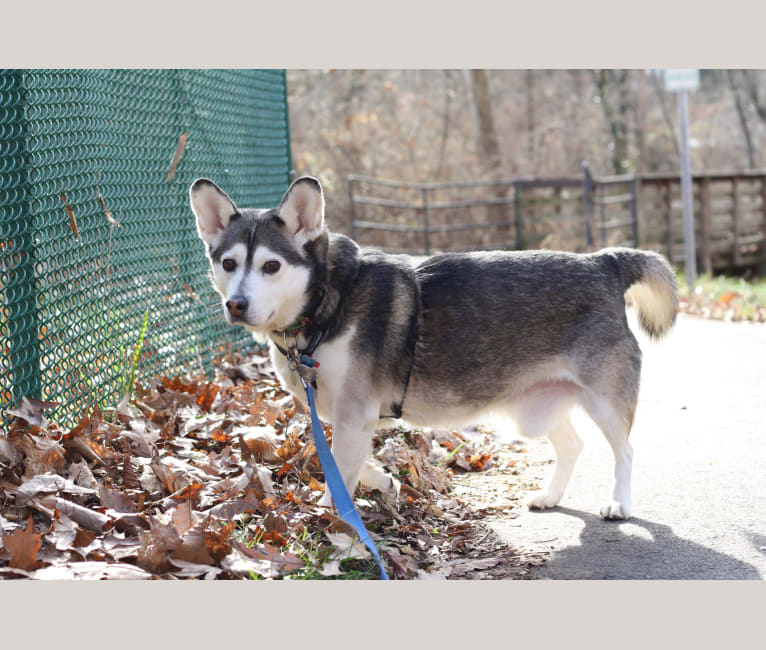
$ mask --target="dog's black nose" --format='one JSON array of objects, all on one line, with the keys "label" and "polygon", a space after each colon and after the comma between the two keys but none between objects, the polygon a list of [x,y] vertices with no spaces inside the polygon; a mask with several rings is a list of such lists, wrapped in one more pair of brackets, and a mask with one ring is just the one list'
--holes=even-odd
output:
[{"label": "dog's black nose", "polygon": [[244,297],[240,296],[236,296],[226,301],[226,306],[229,312],[232,316],[239,317],[243,315],[247,309],[248,303]]}]

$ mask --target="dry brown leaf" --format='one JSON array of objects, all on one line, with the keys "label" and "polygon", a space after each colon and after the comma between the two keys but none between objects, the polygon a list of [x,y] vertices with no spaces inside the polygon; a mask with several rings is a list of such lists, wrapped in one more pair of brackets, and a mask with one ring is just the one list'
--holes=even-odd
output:
[{"label": "dry brown leaf", "polygon": [[309,482],[309,488],[313,491],[319,491],[324,492],[326,486],[312,477]]},{"label": "dry brown leaf", "polygon": [[79,230],[75,213],[73,209],[67,200],[65,194],[62,192],[60,195],[61,200],[65,206],[65,211],[69,219],[69,225],[70,229],[74,234],[79,241],[81,241]]},{"label": "dry brown leaf", "polygon": [[66,467],[66,460],[64,454],[64,448],[56,441],[46,437],[27,434],[21,441],[21,447],[25,455],[25,476],[30,477],[50,473],[62,473]]},{"label": "dry brown leaf", "polygon": [[168,561],[179,570],[174,570],[173,573],[176,577],[183,578],[195,578],[214,579],[224,570],[216,567],[182,560],[175,557],[171,556]]},{"label": "dry brown leaf", "polygon": [[363,559],[367,559],[372,556],[362,541],[355,541],[355,539],[344,533],[333,533],[325,531],[325,535],[336,549],[330,557],[341,560],[350,558]]},{"label": "dry brown leaf", "polygon": [[178,502],[187,501],[194,502],[203,488],[204,487],[204,483],[193,483],[186,486],[176,493],[174,493],[169,497]]},{"label": "dry brown leaf", "polygon": [[165,180],[169,182],[173,180],[177,166],[179,163],[184,152],[187,140],[191,132],[187,131],[180,136],[174,152],[168,172],[165,175]]},{"label": "dry brown leaf", "polygon": [[53,495],[49,495],[38,500],[40,504],[48,508],[56,509],[68,516],[82,526],[90,530],[101,533],[112,528],[112,523],[109,517],[89,508],[84,507],[70,501]]},{"label": "dry brown leaf", "polygon": [[3,545],[10,555],[10,566],[16,568],[28,571],[34,570],[40,565],[37,559],[37,554],[42,545],[42,534],[38,534],[34,532],[34,523],[32,515],[30,514],[26,529],[18,529],[9,534],[2,534]]},{"label": "dry brown leaf", "polygon": [[184,533],[195,525],[196,521],[193,515],[191,505],[189,501],[184,501],[172,510],[172,521],[180,537],[183,537]]},{"label": "dry brown leaf", "polygon": [[266,560],[276,565],[278,569],[285,571],[294,570],[305,567],[305,562],[298,556],[289,552],[282,552],[277,548],[268,544],[255,544],[251,548],[239,542],[234,542],[232,546],[248,557],[257,560]]},{"label": "dry brown leaf", "polygon": [[152,462],[150,466],[166,491],[170,493],[174,493],[186,486],[192,481],[179,472],[176,472],[167,465],[161,462]]},{"label": "dry brown leaf", "polygon": [[209,528],[204,530],[204,542],[207,550],[213,558],[219,561],[231,552],[230,536],[232,531],[236,525],[233,523],[223,525],[219,530],[213,530]]},{"label": "dry brown leaf", "polygon": [[39,427],[43,429],[47,428],[48,422],[42,414],[43,410],[55,408],[61,402],[46,401],[42,401],[32,398],[23,397],[15,409],[9,409],[5,411],[6,415],[19,418],[25,420],[28,424]]},{"label": "dry brown leaf", "polygon": [[196,402],[199,407],[204,411],[210,411],[215,399],[219,392],[219,386],[216,384],[209,384],[206,386],[201,387],[201,391],[198,395]]},{"label": "dry brown leaf", "polygon": [[122,227],[122,226],[112,215],[111,211],[109,210],[103,197],[99,191],[97,198],[100,202],[102,206],[105,215],[109,223],[113,225],[113,226]]},{"label": "dry brown leaf", "polygon": [[57,511],[51,527],[51,531],[45,535],[47,542],[51,544],[59,551],[64,551],[70,548],[76,540],[77,536],[81,529],[72,519]]},{"label": "dry brown leaf", "polygon": [[168,559],[169,554],[176,550],[181,545],[182,540],[168,514],[150,518],[151,527],[149,531],[140,533],[139,537],[140,547],[137,553],[137,564],[142,568],[153,573],[165,573],[171,569]]},{"label": "dry brown leaf", "polygon": [[37,570],[32,577],[39,580],[111,580],[115,579],[144,580],[153,579],[152,574],[133,565],[121,563],[101,562],[94,562],[74,562],[52,566]]},{"label": "dry brown leaf", "polygon": [[136,513],[137,509],[134,500],[123,492],[119,492],[102,485],[98,489],[98,495],[102,505],[106,508],[114,510],[120,513]]},{"label": "dry brown leaf", "polygon": [[184,531],[182,542],[172,553],[171,560],[176,559],[197,564],[210,565],[215,564],[215,560],[212,555],[208,552],[206,545],[205,530],[206,522],[201,521]]}]

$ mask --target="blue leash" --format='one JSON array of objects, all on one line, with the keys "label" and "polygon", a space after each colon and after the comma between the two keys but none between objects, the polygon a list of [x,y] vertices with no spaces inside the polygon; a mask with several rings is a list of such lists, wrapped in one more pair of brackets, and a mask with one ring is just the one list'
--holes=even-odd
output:
[{"label": "blue leash", "polygon": [[311,414],[312,427],[314,440],[320,462],[335,505],[341,519],[353,527],[362,541],[370,551],[376,560],[380,570],[382,580],[389,580],[377,549],[360,517],[346,488],[331,452],[317,415],[313,387],[302,377],[300,377],[306,392]]}]

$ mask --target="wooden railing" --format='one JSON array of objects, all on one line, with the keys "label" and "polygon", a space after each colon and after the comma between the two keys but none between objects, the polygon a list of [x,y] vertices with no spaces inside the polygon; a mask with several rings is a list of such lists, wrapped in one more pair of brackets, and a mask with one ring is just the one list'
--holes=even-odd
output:
[{"label": "wooden railing", "polygon": [[[586,163],[581,176],[553,178],[517,178],[500,181],[414,184],[355,176],[348,177],[352,234],[360,243],[398,252],[425,254],[443,250],[552,248],[585,252],[611,245],[638,246],[663,252],[675,265],[683,265],[682,213],[679,175],[655,174],[602,177],[591,175]],[[738,267],[759,266],[766,262],[766,171],[694,174],[693,181],[698,266],[703,272]]]}]

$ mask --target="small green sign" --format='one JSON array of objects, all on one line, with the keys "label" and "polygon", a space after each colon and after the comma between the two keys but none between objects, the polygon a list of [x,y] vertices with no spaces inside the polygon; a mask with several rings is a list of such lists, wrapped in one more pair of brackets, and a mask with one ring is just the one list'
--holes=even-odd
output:
[{"label": "small green sign", "polygon": [[694,91],[698,89],[700,76],[698,69],[669,69],[665,71],[665,89],[672,92],[683,91]]}]

